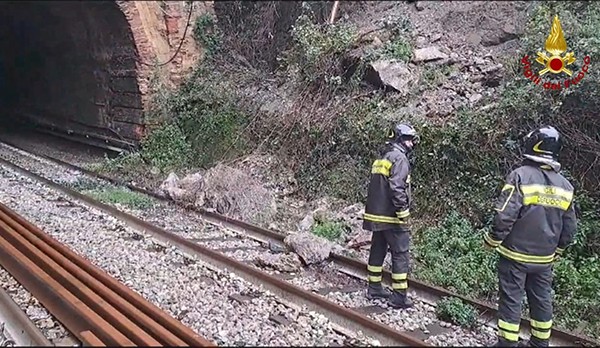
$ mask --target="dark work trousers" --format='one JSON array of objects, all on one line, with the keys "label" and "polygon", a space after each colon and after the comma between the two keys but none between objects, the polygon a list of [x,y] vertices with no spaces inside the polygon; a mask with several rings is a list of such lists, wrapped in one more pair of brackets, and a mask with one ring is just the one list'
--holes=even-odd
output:
[{"label": "dark work trousers", "polygon": [[521,306],[524,293],[526,293],[530,311],[531,338],[530,345],[540,347],[548,347],[552,323],[552,315],[553,311],[551,294],[553,275],[552,264],[533,264],[516,262],[501,256],[498,265],[499,291],[498,329],[499,343],[506,346],[514,346],[518,343],[521,312]]},{"label": "dark work trousers", "polygon": [[392,230],[374,231],[372,236],[368,266],[368,276],[369,285],[374,285],[381,284],[382,279],[383,265],[387,252],[388,246],[391,252],[392,262],[392,287],[394,291],[405,293],[408,288],[408,278],[410,257],[409,252],[410,232],[397,229]]}]

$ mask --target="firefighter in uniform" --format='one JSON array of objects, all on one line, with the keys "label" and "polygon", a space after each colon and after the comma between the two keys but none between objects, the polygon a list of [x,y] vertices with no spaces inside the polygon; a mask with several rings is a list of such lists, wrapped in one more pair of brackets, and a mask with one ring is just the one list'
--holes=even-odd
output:
[{"label": "firefighter in uniform", "polygon": [[[387,298],[393,308],[407,308],[412,306],[411,300],[407,297],[409,264],[409,251],[410,231],[407,222],[411,200],[409,153],[418,141],[417,133],[413,127],[405,123],[400,123],[390,130],[389,137],[379,157],[372,165],[367,199],[363,221],[363,229],[373,231],[368,266],[368,284],[367,295],[368,299],[381,298]],[[391,252],[392,262],[392,293],[382,286],[383,263],[389,247]]]},{"label": "firefighter in uniform", "polygon": [[524,160],[521,166],[509,174],[496,203],[496,214],[491,232],[484,236],[485,247],[496,249],[500,256],[498,267],[499,290],[498,331],[498,340],[495,346],[518,346],[519,337],[522,299],[525,292],[530,308],[530,316],[531,336],[529,344],[536,347],[548,347],[551,332],[553,313],[551,291],[553,276],[553,262],[573,241],[576,229],[576,216],[573,199],[574,188],[559,172],[561,166],[558,160],[558,155],[563,143],[558,131],[549,125],[528,133],[524,140]]}]

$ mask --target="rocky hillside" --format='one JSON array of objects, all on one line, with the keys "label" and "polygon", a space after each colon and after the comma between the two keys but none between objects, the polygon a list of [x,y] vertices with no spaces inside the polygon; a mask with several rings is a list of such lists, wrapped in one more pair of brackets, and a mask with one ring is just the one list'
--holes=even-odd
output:
[{"label": "rocky hillside", "polygon": [[[481,237],[492,216],[491,204],[507,172],[520,161],[519,142],[531,128],[549,122],[564,133],[566,144],[562,159],[566,175],[574,182],[581,221],[577,244],[556,267],[557,322],[571,329],[583,325],[580,318],[597,318],[600,312],[595,296],[600,292],[600,269],[596,263],[600,241],[600,120],[596,111],[600,109],[600,70],[591,69],[575,87],[559,91],[547,91],[523,77],[521,58],[542,50],[554,16],[559,15],[568,45],[578,59],[569,67],[579,73],[586,54],[593,62],[600,58],[600,5],[596,2],[510,2],[438,1],[342,2],[334,24],[328,24],[331,2],[214,2],[214,16],[199,17],[194,29],[195,38],[208,55],[178,91],[157,95],[150,117],[163,123],[145,141],[141,153],[109,163],[103,170],[116,171],[158,187],[171,171],[180,176],[200,172],[181,181],[174,175],[162,186],[169,195],[187,197],[187,201],[289,233],[310,233],[365,254],[369,235],[360,230],[361,205],[365,197],[369,166],[389,127],[400,120],[411,121],[422,135],[414,165],[415,205],[413,223],[415,276],[466,295],[493,300],[496,293],[495,256],[480,249]],[[594,320],[582,327],[590,334],[598,331],[600,321]],[[451,277],[443,267],[450,263],[455,266]],[[198,187],[197,192],[184,192],[186,187]]]}]

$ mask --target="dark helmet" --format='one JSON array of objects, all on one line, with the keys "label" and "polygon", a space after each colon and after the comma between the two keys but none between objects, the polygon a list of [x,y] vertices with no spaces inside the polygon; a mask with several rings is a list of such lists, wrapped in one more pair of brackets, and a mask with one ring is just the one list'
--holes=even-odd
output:
[{"label": "dark helmet", "polygon": [[524,154],[542,157],[550,159],[557,160],[560,151],[562,147],[562,140],[558,131],[553,126],[545,126],[530,132],[524,137]]},{"label": "dark helmet", "polygon": [[400,123],[391,128],[388,134],[388,138],[397,143],[402,144],[406,140],[412,140],[415,145],[419,142],[419,136],[415,129],[411,125],[407,123]]}]

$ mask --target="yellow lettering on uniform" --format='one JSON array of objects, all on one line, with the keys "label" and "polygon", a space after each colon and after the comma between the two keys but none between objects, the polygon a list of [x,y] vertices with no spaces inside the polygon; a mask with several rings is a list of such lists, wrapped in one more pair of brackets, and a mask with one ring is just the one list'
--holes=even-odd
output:
[{"label": "yellow lettering on uniform", "polygon": [[568,210],[573,198],[573,192],[559,187],[553,186],[532,184],[534,185],[523,185],[520,187],[523,194],[523,205],[539,205],[558,208],[564,210]]}]

